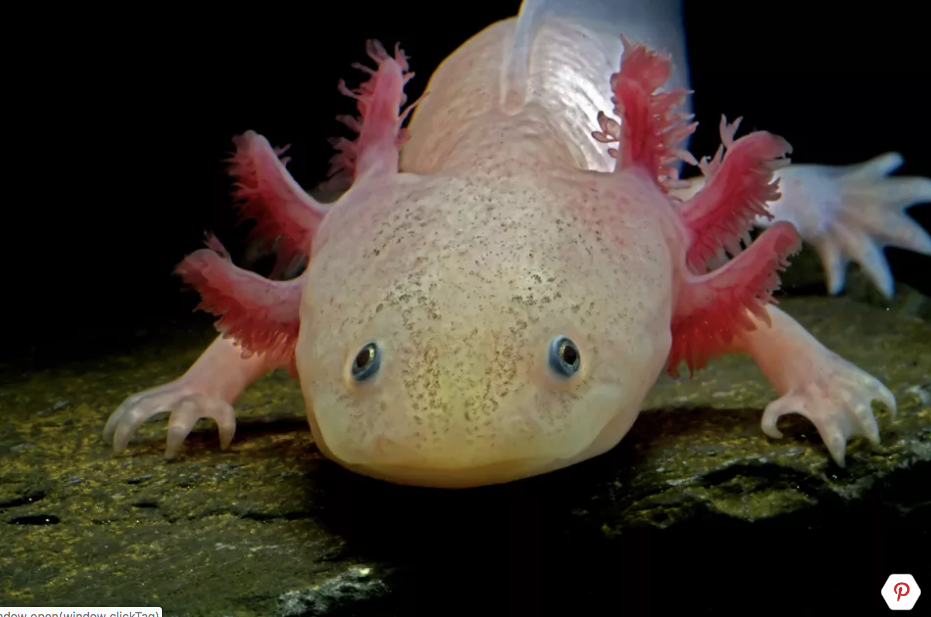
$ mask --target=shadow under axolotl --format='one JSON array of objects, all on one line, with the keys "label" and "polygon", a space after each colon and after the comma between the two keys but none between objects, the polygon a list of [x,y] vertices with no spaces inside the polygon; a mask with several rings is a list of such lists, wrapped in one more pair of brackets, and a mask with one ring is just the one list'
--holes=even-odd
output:
[{"label": "shadow under axolotl", "polygon": [[[773,544],[778,554],[785,546],[812,543],[830,550],[847,545],[850,536],[834,523],[845,520],[847,505],[829,495],[816,507],[777,498],[789,488],[818,503],[825,474],[848,474],[829,459],[814,472],[784,462],[787,456],[809,463],[828,456],[815,430],[802,417],[788,416],[778,423],[785,436],[774,452],[761,430],[759,409],[716,409],[701,407],[646,411],[621,443],[605,455],[560,471],[508,484],[461,490],[426,489],[394,485],[356,475],[334,464],[322,465],[312,481],[327,505],[314,515],[317,522],[346,541],[344,551],[365,563],[380,565],[385,583],[394,589],[393,597],[411,612],[428,606],[440,612],[478,610],[492,606],[528,614],[550,613],[558,609],[577,615],[593,610],[649,611],[659,597],[669,606],[687,605],[686,597],[707,597],[719,561],[747,559],[746,553]],[[728,515],[703,502],[702,491],[732,494],[732,500],[748,502],[747,511]],[[734,585],[755,588],[760,569],[733,574]],[[867,505],[865,518],[886,525],[885,514]],[[676,579],[681,593],[670,598],[662,581]],[[754,493],[766,496],[758,505]]]},{"label": "shadow under axolotl", "polygon": [[[590,509],[591,502],[609,498],[616,506],[637,499],[638,495],[655,492],[655,478],[643,478],[677,471],[661,467],[659,453],[665,456],[689,443],[693,459],[696,451],[712,461],[701,474],[738,463],[750,465],[754,459],[762,466],[766,464],[766,439],[759,426],[760,411],[753,409],[715,409],[703,408],[645,411],[622,442],[605,454],[562,470],[505,484],[467,489],[435,489],[401,486],[361,476],[332,463],[320,466],[314,479],[315,488],[327,490],[328,506],[320,516],[320,522],[331,527],[334,532],[352,539],[380,557],[403,554],[399,549],[410,548],[407,535],[437,534],[462,538],[474,535],[480,540],[492,528],[500,527],[500,516],[515,515],[521,529],[532,521],[564,522],[579,519],[578,514]],[[800,418],[788,415],[778,422],[785,435],[784,441],[804,449],[818,448],[820,442],[816,432]],[[748,456],[746,442],[758,442],[755,452]],[[717,432],[721,441],[710,446],[705,442]],[[735,443],[743,444],[739,453],[728,449]]]}]

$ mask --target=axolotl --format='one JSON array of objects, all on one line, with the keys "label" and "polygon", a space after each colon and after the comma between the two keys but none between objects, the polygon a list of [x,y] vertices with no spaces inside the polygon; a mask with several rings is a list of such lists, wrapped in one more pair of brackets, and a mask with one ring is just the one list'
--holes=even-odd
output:
[{"label": "axolotl", "polygon": [[[683,363],[692,374],[720,354],[745,352],[752,356],[779,396],[762,411],[762,431],[772,438],[782,437],[776,422],[783,414],[800,413],[812,421],[837,465],[844,465],[847,440],[858,435],[875,444],[881,439],[871,403],[879,400],[895,418],[896,400],[880,381],[829,350],[771,301],[783,267],[805,238],[820,250],[833,292],[841,290],[846,263],[857,260],[887,296],[893,283],[880,246],[887,243],[931,255],[931,239],[903,210],[931,198],[931,180],[888,176],[902,161],[894,152],[848,168],[790,165],[790,144],[763,130],[736,137],[737,123],[720,122],[721,149],[699,161],[685,148],[692,131],[679,2],[525,0],[517,17],[490,25],[451,54],[432,75],[423,98],[409,106],[403,88],[412,75],[404,52],[368,42],[369,77],[358,89],[339,88],[357,101],[359,116],[344,118],[357,137],[336,142],[333,176],[350,187],[332,204],[315,200],[290,177],[282,151],[253,131],[237,137],[231,167],[242,212],[288,258],[306,256],[307,268],[291,280],[271,280],[235,266],[216,237],[184,260],[176,271],[202,294],[202,307],[218,315],[219,336],[180,379],[131,396],[112,414],[103,433],[121,453],[140,424],[159,411],[170,411],[166,456],[173,458],[199,417],[216,420],[223,449],[230,445],[236,425],[233,403],[244,388],[273,369],[286,368],[299,380],[314,441],[325,456],[356,472],[396,483],[455,488],[507,482],[556,470],[604,453],[620,442],[639,414],[646,396],[664,369],[675,377]],[[699,167],[699,179],[682,180],[682,163]],[[747,232],[755,225],[766,228],[753,242]]]}]

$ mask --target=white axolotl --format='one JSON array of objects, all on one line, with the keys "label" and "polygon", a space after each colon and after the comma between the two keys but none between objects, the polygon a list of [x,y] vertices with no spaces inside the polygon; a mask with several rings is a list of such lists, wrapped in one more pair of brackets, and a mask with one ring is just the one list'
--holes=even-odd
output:
[{"label": "white axolotl", "polygon": [[[684,57],[684,35],[678,2],[526,0],[518,17],[493,24],[459,47],[435,72],[407,130],[402,128],[409,65],[399,48],[392,55],[372,41],[367,50],[378,66],[358,91],[341,90],[357,99],[360,117],[346,119],[359,137],[339,143],[335,168],[352,186],[333,205],[318,203],[298,186],[269,142],[252,131],[237,138],[232,169],[244,215],[258,219],[257,234],[276,239],[287,257],[307,255],[308,267],[292,281],[272,281],[234,266],[216,239],[181,262],[177,272],[201,293],[222,334],[181,378],[130,397],[111,416],[103,433],[120,454],[139,425],[159,411],[170,411],[166,456],[173,457],[199,417],[215,419],[225,448],[236,430],[232,404],[243,389],[272,369],[287,367],[299,378],[314,439],[325,455],[353,471],[398,483],[442,487],[465,487],[506,482],[562,468],[608,451],[624,437],[664,367],[674,376],[683,361],[692,372],[720,353],[749,352],[780,395],[763,412],[762,429],[778,438],[777,418],[799,412],[814,423],[836,463],[843,466],[848,438],[858,435],[878,444],[879,432],[870,404],[877,399],[895,413],[895,397],[877,380],[824,347],[770,300],[785,260],[806,238],[822,251],[832,291],[840,291],[847,259],[858,261],[888,296],[893,286],[881,243],[931,254],[931,238],[902,211],[931,197],[931,180],[887,177],[902,161],[893,153],[850,168],[788,165],[789,144],[771,133],[755,132],[735,140],[736,124],[721,123],[722,150],[699,163],[683,147],[694,127],[685,113],[687,77],[671,60]],[[691,184],[678,179],[679,160],[699,165],[703,178]],[[754,222],[770,227],[744,248]]]}]

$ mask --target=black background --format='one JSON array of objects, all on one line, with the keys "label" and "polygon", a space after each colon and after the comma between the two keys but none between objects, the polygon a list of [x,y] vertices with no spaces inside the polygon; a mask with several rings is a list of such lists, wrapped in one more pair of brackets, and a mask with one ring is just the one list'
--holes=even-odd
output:
[{"label": "black background", "polygon": [[[488,23],[517,13],[518,1],[467,4],[343,3],[284,5],[254,3],[212,12],[153,5],[102,11],[64,12],[60,9],[9,21],[4,28],[15,49],[9,60],[4,99],[16,112],[6,114],[8,145],[4,195],[2,308],[7,331],[1,354],[9,359],[82,359],[116,346],[132,345],[135,331],[186,320],[198,298],[182,291],[171,270],[185,255],[201,246],[205,229],[215,231],[236,256],[247,228],[237,227],[222,159],[231,151],[231,136],[253,128],[276,145],[292,143],[290,171],[307,188],[323,179],[332,150],[326,138],[347,133],[334,115],[353,111],[353,103],[336,92],[340,76],[355,85],[361,76],[349,63],[364,60],[364,39],[376,38],[388,45],[400,40],[417,74],[407,91],[415,99],[440,60]],[[892,2],[855,4],[810,2],[750,3],[689,1],[685,10],[695,109],[701,124],[690,149],[697,155],[711,154],[717,146],[719,115],[744,116],[744,129],[763,128],[788,138],[796,162],[852,164],[893,149],[905,155],[904,173],[931,176],[928,148],[928,32],[916,4]],[[754,605],[745,607],[750,615],[796,601],[799,615],[812,606],[885,610],[878,597],[886,568],[918,567],[904,543],[927,549],[927,526],[900,539],[891,528],[852,530],[849,536],[779,546],[730,544],[719,555],[655,558],[650,594],[674,594],[685,580],[695,602],[681,596],[676,602],[699,612],[738,608],[718,598],[715,585]],[[896,278],[928,290],[929,259],[890,249],[888,253]],[[918,207],[911,212],[929,228],[931,207]],[[835,603],[818,590],[840,593]],[[668,587],[662,583],[667,566],[672,577]]]}]

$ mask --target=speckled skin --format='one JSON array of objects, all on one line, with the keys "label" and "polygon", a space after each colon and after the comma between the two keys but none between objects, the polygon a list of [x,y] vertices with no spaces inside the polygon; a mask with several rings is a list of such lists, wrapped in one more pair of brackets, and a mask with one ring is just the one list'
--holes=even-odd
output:
[{"label": "speckled skin", "polygon": [[[373,475],[416,476],[420,483],[435,475],[466,484],[495,477],[514,479],[599,453],[616,443],[632,423],[669,350],[672,264],[655,208],[665,206],[648,180],[634,176],[622,179],[542,169],[536,175],[399,177],[390,192],[357,207],[365,214],[346,209],[327,221],[324,244],[312,261],[302,307],[302,327],[296,356],[314,433],[334,458]],[[547,364],[548,344],[555,335],[567,335],[580,346],[581,371],[570,380],[554,375]],[[372,339],[384,349],[380,372],[371,380],[356,384],[347,369],[358,349]],[[604,428],[604,438],[593,443]]]}]

